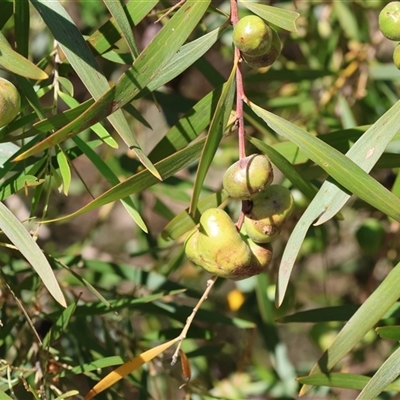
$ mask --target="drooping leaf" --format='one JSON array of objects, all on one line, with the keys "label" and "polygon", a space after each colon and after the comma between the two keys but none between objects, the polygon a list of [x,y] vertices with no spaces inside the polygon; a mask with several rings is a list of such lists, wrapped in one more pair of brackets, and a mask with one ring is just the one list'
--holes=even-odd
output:
[{"label": "drooping leaf", "polygon": [[0,202],[0,228],[9,239],[13,243],[32,266],[38,274],[46,287],[57,302],[66,307],[66,302],[63,294],[56,279],[53,271],[38,245],[18,219],[14,215],[4,204]]},{"label": "drooping leaf", "polygon": [[24,57],[12,49],[2,33],[0,31],[0,65],[5,69],[11,72],[24,77],[37,80],[43,80],[48,78],[48,75],[29,60]]}]

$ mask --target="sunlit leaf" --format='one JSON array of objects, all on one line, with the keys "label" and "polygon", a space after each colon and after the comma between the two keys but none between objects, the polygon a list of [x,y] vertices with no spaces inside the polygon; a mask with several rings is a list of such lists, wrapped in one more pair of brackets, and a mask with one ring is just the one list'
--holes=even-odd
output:
[{"label": "sunlit leaf", "polygon": [[9,239],[13,243],[32,266],[38,274],[46,287],[57,302],[66,307],[66,302],[63,294],[55,277],[54,273],[45,257],[37,244],[22,224],[3,203],[0,203],[0,228]]},{"label": "sunlit leaf", "polygon": [[5,69],[11,72],[27,78],[38,80],[43,80],[48,78],[48,76],[45,72],[40,69],[29,60],[24,57],[12,49],[1,32],[0,33],[0,65]]}]

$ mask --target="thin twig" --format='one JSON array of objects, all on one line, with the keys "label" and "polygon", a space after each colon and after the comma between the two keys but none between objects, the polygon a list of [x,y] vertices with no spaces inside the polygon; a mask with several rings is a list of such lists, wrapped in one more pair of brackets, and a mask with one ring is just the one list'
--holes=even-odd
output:
[{"label": "thin twig", "polygon": [[171,365],[174,365],[177,361],[180,349],[183,341],[186,337],[188,331],[192,323],[197,312],[203,303],[207,298],[214,284],[218,277],[213,275],[207,282],[207,286],[202,296],[194,308],[190,316],[187,318],[186,323],[181,333],[178,337],[179,341],[176,349],[172,358]]},{"label": "thin twig", "polygon": [[165,13],[154,22],[155,24],[159,22],[165,17],[168,15],[174,10],[180,6],[185,3],[186,0],[182,0],[173,6]]}]

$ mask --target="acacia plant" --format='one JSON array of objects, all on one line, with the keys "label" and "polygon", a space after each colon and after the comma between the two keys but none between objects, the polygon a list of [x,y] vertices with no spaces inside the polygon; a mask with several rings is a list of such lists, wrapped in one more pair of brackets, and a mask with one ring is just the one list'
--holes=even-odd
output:
[{"label": "acacia plant", "polygon": [[299,395],[344,396],[360,399],[389,398],[400,391],[400,352],[395,344],[400,338],[397,322],[400,292],[400,102],[399,43],[399,2],[292,2],[259,3],[248,0],[115,1],[79,2],[2,0],[0,20],[0,174],[0,366],[0,399],[194,399],[295,398]]}]

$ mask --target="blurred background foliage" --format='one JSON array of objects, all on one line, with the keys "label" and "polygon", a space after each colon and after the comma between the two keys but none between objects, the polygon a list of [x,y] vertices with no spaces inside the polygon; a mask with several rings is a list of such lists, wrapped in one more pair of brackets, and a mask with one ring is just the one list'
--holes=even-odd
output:
[{"label": "blurred background foliage", "polygon": [[[186,261],[183,251],[184,236],[172,241],[161,234],[169,221],[189,205],[197,163],[131,197],[149,230],[146,234],[130,218],[120,202],[107,204],[61,224],[37,225],[41,218],[50,219],[73,213],[110,188],[110,184],[88,156],[77,150],[76,144],[69,139],[61,145],[73,173],[69,189],[56,158],[48,158],[44,170],[40,160],[16,163],[14,169],[0,176],[1,199],[26,227],[37,233],[37,240],[54,270],[70,307],[66,313],[49,295],[40,278],[20,254],[1,236],[0,271],[0,389],[13,399],[82,398],[97,381],[116,366],[147,349],[177,336],[205,287],[209,275]],[[191,382],[179,389],[186,380],[180,365],[170,366],[171,349],[101,394],[97,399],[296,399],[300,387],[295,378],[307,374],[338,333],[346,319],[331,321],[329,316],[308,322],[287,322],[281,318],[297,312],[324,307],[345,306],[354,311],[367,298],[400,259],[400,224],[353,196],[339,218],[309,229],[296,263],[285,302],[278,310],[274,305],[276,273],[287,238],[310,201],[277,170],[275,181],[292,189],[297,208],[279,239],[274,244],[274,258],[270,273],[238,282],[219,280],[197,316],[182,347],[192,366]],[[397,102],[400,94],[400,72],[392,64],[393,43],[383,37],[378,28],[378,12],[387,2],[360,0],[348,2],[322,2],[316,1],[270,2],[275,6],[299,12],[298,33],[278,31],[284,45],[281,57],[271,68],[256,70],[243,66],[246,95],[256,103],[315,135],[327,135],[327,142],[345,152],[365,129]],[[131,102],[141,117],[128,108],[124,112],[133,133],[145,154],[149,154],[170,128],[204,96],[227,79],[233,62],[232,29],[227,28],[213,47],[192,66],[153,93]],[[55,44],[52,34],[32,4],[23,10],[30,12],[22,16],[17,2],[3,0],[0,27],[5,39],[47,72],[49,79],[30,82],[47,117],[56,115],[74,106],[63,101],[70,96],[81,104],[92,96]],[[395,348],[395,340],[380,339],[372,329],[341,363],[338,370],[357,374],[372,375]],[[281,151],[304,178],[319,187],[328,176],[320,167],[285,148],[286,143],[247,108],[246,113],[246,133]],[[112,18],[102,1],[61,1],[86,40]],[[94,150],[122,182],[142,168],[106,120],[101,122],[119,145],[118,149],[103,143]],[[223,173],[238,157],[237,136],[227,130],[206,179],[201,198],[221,190]],[[125,39],[113,40],[108,50],[95,56],[109,82],[115,82],[133,61]],[[175,2],[161,0],[132,28],[139,52],[143,50],[169,18],[153,23]],[[370,174],[386,187],[400,193],[399,167],[400,135],[387,148],[393,157],[382,157]],[[190,37],[191,41],[224,24],[230,9],[229,1],[214,1]],[[29,129],[39,118],[23,92],[22,125],[0,129],[1,144],[21,146],[25,141],[15,139],[6,128],[18,135]],[[6,195],[7,178],[27,167],[32,175],[44,180],[39,186],[24,186],[17,194]],[[359,392],[322,386],[314,388],[304,399],[354,399]],[[238,217],[241,205],[231,200],[225,204],[234,219]],[[88,128],[78,135],[88,144],[98,137]],[[346,129],[349,136],[336,142],[334,132]],[[0,147],[1,164],[7,160],[10,148]],[[12,74],[0,69],[0,75],[22,85]],[[383,326],[397,324],[396,314],[383,322]],[[249,143],[247,154],[259,151]],[[381,399],[395,398],[389,391]],[[240,6],[240,16],[250,13]]]}]

